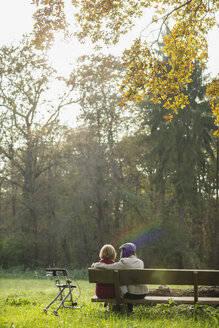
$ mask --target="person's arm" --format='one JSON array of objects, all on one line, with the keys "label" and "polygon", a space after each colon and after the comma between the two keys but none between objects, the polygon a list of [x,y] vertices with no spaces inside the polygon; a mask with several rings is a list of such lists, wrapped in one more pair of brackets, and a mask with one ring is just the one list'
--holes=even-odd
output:
[{"label": "person's arm", "polygon": [[101,262],[94,263],[93,262],[92,267],[96,268],[100,269],[98,268],[102,269],[111,270],[124,269],[124,267],[121,261],[111,264],[99,263]]}]

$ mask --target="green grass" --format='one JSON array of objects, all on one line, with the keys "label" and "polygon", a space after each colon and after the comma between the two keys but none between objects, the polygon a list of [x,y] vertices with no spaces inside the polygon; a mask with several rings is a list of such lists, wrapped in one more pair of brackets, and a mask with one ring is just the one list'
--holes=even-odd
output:
[{"label": "green grass", "polygon": [[[13,278],[0,278],[0,328],[34,328],[49,327],[53,328],[94,327],[120,327],[125,328],[129,327],[172,328],[191,328],[189,327],[199,328],[203,327],[208,328],[218,327],[219,322],[218,317],[218,308],[200,306],[195,308],[187,306],[158,305],[153,307],[139,306],[134,308],[134,313],[128,314],[125,309],[120,313],[111,312],[101,304],[91,303],[90,299],[94,294],[94,285],[89,283],[85,280],[79,280],[78,282],[81,289],[81,293],[80,297],[77,301],[81,309],[68,309],[64,308],[60,309],[57,316],[53,315],[53,310],[58,306],[58,302],[49,309],[46,315],[43,310],[50,302],[56,294],[57,291],[53,280],[49,279],[42,279],[38,277],[26,279],[23,277]],[[77,288],[73,294],[78,297],[79,289]]]},{"label": "green grass", "polygon": [[[41,268],[37,268],[33,270],[28,268],[20,267],[22,266],[16,266],[18,267],[13,267],[8,269],[4,269],[0,266],[0,276],[1,278],[24,279],[47,279],[46,276],[46,270]],[[85,269],[75,269],[73,270],[69,269],[68,272],[70,276],[75,278],[76,279],[80,279],[87,280],[88,278],[88,272],[87,268],[83,268]]]}]

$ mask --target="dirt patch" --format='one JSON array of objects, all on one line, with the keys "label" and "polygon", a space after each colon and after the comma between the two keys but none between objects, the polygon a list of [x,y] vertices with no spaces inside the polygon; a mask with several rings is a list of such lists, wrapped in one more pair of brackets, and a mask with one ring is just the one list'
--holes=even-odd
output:
[{"label": "dirt patch", "polygon": [[[158,288],[154,289],[150,289],[149,294],[151,296],[179,296],[177,297],[184,296],[194,296],[194,291],[192,288],[186,289],[171,289],[167,286],[159,286]],[[213,287],[210,286],[206,287],[199,287],[198,289],[198,293],[199,297],[219,297],[219,286]]]}]

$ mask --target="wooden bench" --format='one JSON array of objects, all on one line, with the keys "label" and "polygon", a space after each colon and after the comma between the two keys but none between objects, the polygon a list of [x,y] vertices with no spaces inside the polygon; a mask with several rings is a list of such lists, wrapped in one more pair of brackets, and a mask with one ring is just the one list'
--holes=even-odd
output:
[{"label": "wooden bench", "polygon": [[[103,302],[116,305],[118,308],[122,303],[145,304],[168,303],[171,301],[177,304],[186,304],[219,305],[219,297],[198,297],[198,286],[219,286],[219,270],[195,270],[173,269],[140,269],[118,270],[103,270],[91,268],[88,269],[89,275],[89,283],[109,283],[115,285],[115,299],[101,299],[96,296],[92,297],[91,302]],[[188,297],[157,296],[147,296],[143,299],[139,300],[130,300],[121,298],[120,289],[120,285],[138,285],[136,284],[159,285],[192,285],[194,288],[194,296]]]}]

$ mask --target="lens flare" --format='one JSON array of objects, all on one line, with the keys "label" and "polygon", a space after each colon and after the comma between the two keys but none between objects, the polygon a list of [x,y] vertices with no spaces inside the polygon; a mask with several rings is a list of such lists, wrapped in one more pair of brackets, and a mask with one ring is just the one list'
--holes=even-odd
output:
[{"label": "lens flare", "polygon": [[166,232],[162,231],[160,226],[155,224],[151,225],[142,224],[136,227],[130,227],[125,230],[117,235],[111,242],[111,243],[117,247],[127,242],[131,242],[135,244],[137,248],[141,247],[150,242],[163,236]]}]

